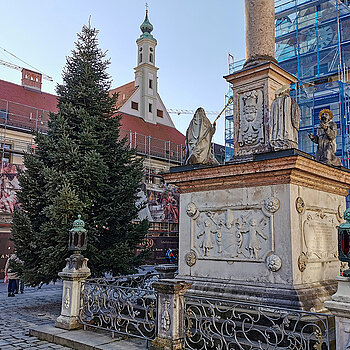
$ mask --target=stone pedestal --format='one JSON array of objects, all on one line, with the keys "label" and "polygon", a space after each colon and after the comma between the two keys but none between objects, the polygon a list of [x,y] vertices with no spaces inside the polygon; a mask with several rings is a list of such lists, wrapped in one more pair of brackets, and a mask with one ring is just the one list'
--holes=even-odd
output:
[{"label": "stone pedestal", "polygon": [[282,151],[255,156],[255,161],[196,169],[190,166],[172,168],[171,173],[165,175],[166,182],[178,185],[180,192],[179,263],[179,274],[176,278],[193,283],[192,290],[200,294],[285,307],[320,311],[324,308],[323,303],[335,292],[336,284],[334,278],[339,272],[339,262],[337,258],[337,231],[336,226],[340,224],[345,207],[345,198],[350,187],[350,179],[349,172],[318,163],[306,156],[290,151]]},{"label": "stone pedestal", "polygon": [[[273,62],[268,62],[262,64],[238,71],[224,78],[232,85],[233,97],[234,137],[234,157],[252,159],[254,154],[267,152],[271,150],[269,143],[270,125],[270,108],[272,103],[275,98],[275,91],[282,86],[291,84],[296,81],[296,78]],[[257,4],[260,1],[252,1]]]},{"label": "stone pedestal", "polygon": [[151,350],[180,350],[185,349],[184,344],[184,334],[183,330],[184,314],[184,294],[191,285],[191,284],[183,281],[167,279],[165,279],[158,282],[153,283],[153,286],[158,293],[158,312],[157,316],[158,322],[157,337],[152,341]]},{"label": "stone pedestal", "polygon": [[86,278],[90,276],[90,270],[87,266],[88,259],[84,258],[81,254],[74,254],[66,259],[66,266],[59,275],[63,281],[62,303],[61,310],[61,314],[57,319],[55,323],[55,327],[61,328],[69,330],[82,327],[81,326],[78,321],[80,307],[81,293],[81,284]]},{"label": "stone pedestal", "polygon": [[350,350],[350,277],[342,277],[340,276],[336,278],[338,282],[338,288],[337,293],[333,295],[331,300],[325,302],[325,306],[331,313],[335,315],[336,325],[336,340],[337,350]]}]

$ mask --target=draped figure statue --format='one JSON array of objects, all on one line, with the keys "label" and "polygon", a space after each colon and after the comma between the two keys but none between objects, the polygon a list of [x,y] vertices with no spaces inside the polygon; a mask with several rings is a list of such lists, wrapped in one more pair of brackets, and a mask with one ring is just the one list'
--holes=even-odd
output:
[{"label": "draped figure statue", "polygon": [[289,85],[286,85],[275,91],[276,97],[271,106],[270,119],[270,145],[273,151],[277,151],[285,149],[298,148],[298,135],[300,120],[300,110],[296,101],[296,100],[289,95],[290,89]]},{"label": "draped figure statue", "polygon": [[206,116],[204,109],[200,107],[196,111],[194,115],[186,132],[186,149],[185,164],[204,164],[208,165],[219,164],[219,163],[214,156],[211,151],[211,141],[216,129],[215,121],[213,126],[210,121]]}]

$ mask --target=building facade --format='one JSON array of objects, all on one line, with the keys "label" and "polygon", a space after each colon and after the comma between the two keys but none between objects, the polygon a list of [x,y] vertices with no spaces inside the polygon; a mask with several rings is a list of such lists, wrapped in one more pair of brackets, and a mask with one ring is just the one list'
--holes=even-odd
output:
[{"label": "building facade", "polygon": [[[127,139],[129,146],[137,150],[137,156],[144,158],[144,182],[139,188],[140,203],[147,202],[146,207],[139,213],[140,219],[147,218],[150,223],[150,230],[144,245],[153,249],[152,263],[165,263],[165,253],[168,248],[172,249],[177,256],[178,238],[179,197],[176,187],[165,184],[160,173],[168,171],[170,166],[174,166],[182,164],[184,153],[185,136],[176,129],[158,92],[158,83],[156,61],[156,48],[157,42],[152,33],[153,27],[149,20],[147,11],[146,16],[141,26],[141,34],[137,41],[137,65],[135,69],[135,81],[126,84],[111,90],[111,94],[118,93],[117,106],[121,119],[120,137]],[[6,259],[13,252],[13,246],[10,240],[12,213],[17,204],[16,193],[19,189],[17,173],[17,166],[22,166],[24,152],[35,151],[33,132],[46,132],[48,128],[49,112],[57,112],[57,96],[40,91],[42,75],[23,68],[21,85],[0,80],[0,140],[1,144],[0,153],[1,157],[0,196],[0,278],[3,278],[3,271]]]}]

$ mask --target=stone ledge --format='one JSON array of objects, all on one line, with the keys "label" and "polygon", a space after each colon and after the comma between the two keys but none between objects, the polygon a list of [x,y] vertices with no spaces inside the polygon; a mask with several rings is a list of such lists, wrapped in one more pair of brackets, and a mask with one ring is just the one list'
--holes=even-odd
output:
[{"label": "stone ledge", "polygon": [[281,157],[252,161],[236,164],[227,164],[219,166],[194,169],[190,167],[182,168],[178,173],[176,168],[171,168],[171,172],[163,175],[166,182],[177,185],[181,193],[199,192],[211,190],[248,187],[269,186],[280,184],[293,184],[335,194],[346,196],[350,185],[350,177],[348,172],[343,169],[332,167],[308,158],[302,154],[298,154],[286,156],[281,151]]},{"label": "stone ledge", "polygon": [[75,330],[69,331],[57,328],[50,324],[40,325],[29,329],[29,334],[38,338],[49,342],[79,350],[139,350],[147,348],[147,341],[145,340],[134,338],[125,340],[117,339],[113,339],[110,335],[100,334],[93,331]]}]

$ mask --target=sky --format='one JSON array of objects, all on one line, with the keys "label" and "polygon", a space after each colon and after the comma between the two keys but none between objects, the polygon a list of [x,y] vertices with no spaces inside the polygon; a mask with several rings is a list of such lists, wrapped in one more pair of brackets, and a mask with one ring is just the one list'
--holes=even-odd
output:
[{"label": "sky", "polygon": [[[158,91],[167,108],[196,110],[199,106],[208,111],[221,111],[225,103],[224,95],[228,90],[228,86],[223,76],[228,74],[228,53],[232,54],[237,61],[245,58],[244,27],[244,0],[179,0],[175,1],[163,0],[148,0],[149,18],[154,27],[152,34],[158,41],[156,52],[156,65],[159,69],[158,74]],[[83,25],[87,23],[91,15],[91,25],[99,30],[99,45],[111,60],[109,70],[112,80],[112,88],[122,85],[134,80],[134,67],[136,66],[137,52],[136,40],[141,33],[140,27],[145,15],[145,1],[141,0],[92,0],[18,0],[2,2],[2,19],[0,23],[0,59],[22,66],[31,67],[16,59],[2,49],[7,50],[43,73],[52,77],[54,82],[44,80],[42,90],[54,94],[56,85],[62,82],[61,77],[62,70],[77,38],[76,33],[80,32]],[[0,65],[0,79],[20,84],[21,75],[19,71]],[[179,131],[185,133],[193,114],[170,114]],[[217,129],[213,141],[224,145],[224,115],[217,121]],[[216,115],[207,115],[212,122]]]}]

